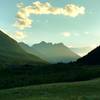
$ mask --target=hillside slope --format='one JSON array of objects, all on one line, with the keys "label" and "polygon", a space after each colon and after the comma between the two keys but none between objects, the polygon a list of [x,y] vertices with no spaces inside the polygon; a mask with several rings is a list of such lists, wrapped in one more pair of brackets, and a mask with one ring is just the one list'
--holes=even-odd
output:
[{"label": "hillside slope", "polygon": [[38,51],[34,49],[30,46],[26,44],[23,42],[19,42],[20,47],[26,51],[27,53],[40,57],[42,59],[46,57],[43,55]]},{"label": "hillside slope", "polygon": [[77,63],[83,64],[87,65],[85,64],[90,65],[100,65],[100,46],[96,48],[89,53],[85,56],[79,59],[78,59]]},{"label": "hillside slope", "polygon": [[42,60],[38,57],[27,53],[19,46],[17,42],[8,36],[9,35],[4,34],[4,32],[0,31],[0,63],[1,65],[12,64],[19,64],[32,63],[36,64],[40,63],[44,63],[46,62]]}]

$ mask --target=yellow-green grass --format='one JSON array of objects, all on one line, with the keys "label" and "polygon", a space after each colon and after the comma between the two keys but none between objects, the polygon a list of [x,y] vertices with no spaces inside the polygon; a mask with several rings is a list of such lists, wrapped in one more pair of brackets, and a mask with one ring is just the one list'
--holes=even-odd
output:
[{"label": "yellow-green grass", "polygon": [[16,88],[3,90],[0,90],[0,100],[100,100],[100,79],[96,79],[94,80],[86,81],[67,83],[60,83],[48,84],[32,86]]}]

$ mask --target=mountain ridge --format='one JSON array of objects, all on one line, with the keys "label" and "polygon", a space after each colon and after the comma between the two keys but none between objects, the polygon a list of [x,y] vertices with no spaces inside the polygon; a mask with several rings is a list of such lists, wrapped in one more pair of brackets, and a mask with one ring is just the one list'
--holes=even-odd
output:
[{"label": "mountain ridge", "polygon": [[[54,43],[54,44],[50,42],[46,43],[48,42],[42,41],[40,43],[34,44],[31,46],[30,45],[31,51],[33,50],[33,55],[34,54],[34,50],[40,53],[40,57],[37,53],[36,55],[37,55],[41,58],[48,61],[50,63],[59,63],[60,62],[67,63],[71,61],[73,61],[79,58],[79,56],[75,53],[72,51],[62,43]],[[24,45],[24,49],[20,43],[19,43],[22,48],[27,51],[27,47],[26,49]],[[28,51],[28,54],[30,52],[31,54],[32,52]]]},{"label": "mountain ridge", "polygon": [[0,31],[0,64],[4,65],[7,64],[20,64],[31,63],[36,64],[37,63],[41,63],[46,62],[44,61],[38,57],[31,54],[29,54],[22,49],[17,42],[6,34],[4,32]]}]

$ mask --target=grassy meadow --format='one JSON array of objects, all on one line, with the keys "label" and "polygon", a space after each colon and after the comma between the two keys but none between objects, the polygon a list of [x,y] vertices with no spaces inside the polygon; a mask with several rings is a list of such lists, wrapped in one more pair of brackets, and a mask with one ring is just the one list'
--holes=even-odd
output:
[{"label": "grassy meadow", "polygon": [[10,89],[0,90],[0,100],[100,100],[100,79],[93,79],[95,80],[85,81],[78,82],[62,83],[57,83],[49,84],[39,85],[23,87],[15,88]]}]

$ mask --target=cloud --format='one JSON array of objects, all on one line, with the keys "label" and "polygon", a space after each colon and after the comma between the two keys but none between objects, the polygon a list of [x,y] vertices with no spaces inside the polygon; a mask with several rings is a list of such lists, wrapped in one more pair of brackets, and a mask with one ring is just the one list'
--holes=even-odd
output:
[{"label": "cloud", "polygon": [[38,14],[36,15],[43,14],[47,14],[58,15],[62,15],[66,16],[75,17],[79,15],[83,15],[85,12],[85,8],[84,7],[80,7],[73,4],[70,4],[66,5],[62,8],[53,6],[49,3],[48,2],[42,3],[38,1],[36,1],[36,3],[35,1],[31,7],[33,7],[33,9],[31,9],[31,13],[34,14]]},{"label": "cloud", "polygon": [[77,17],[76,16],[85,14],[85,8],[84,7],[80,7],[72,4],[69,4],[65,6],[64,11],[64,15],[73,17]]},{"label": "cloud", "polygon": [[61,34],[65,37],[70,37],[71,35],[72,34],[68,32],[64,32]]},{"label": "cloud", "polygon": [[21,20],[21,18],[17,20],[15,24],[16,27],[22,30],[26,28],[31,28],[32,22],[32,20],[28,18],[22,18]]},{"label": "cloud", "polygon": [[52,6],[49,2],[45,2],[43,3],[39,1],[36,1],[31,4],[33,5],[26,6],[25,7],[23,3],[20,3],[16,6],[19,8],[19,12],[18,10],[16,17],[17,17],[17,20],[15,26],[19,28],[19,29],[23,29],[26,28],[31,27],[32,23],[32,19],[29,17],[33,14],[36,15],[40,15],[44,14],[49,15],[47,14],[56,15],[61,15],[73,17],[77,17],[76,16],[85,14],[85,8],[83,6],[79,6],[72,4],[65,5],[65,6],[61,8],[62,7],[58,7]]},{"label": "cloud", "polygon": [[26,37],[25,33],[18,31],[16,32],[14,37],[17,39],[22,39]]}]

